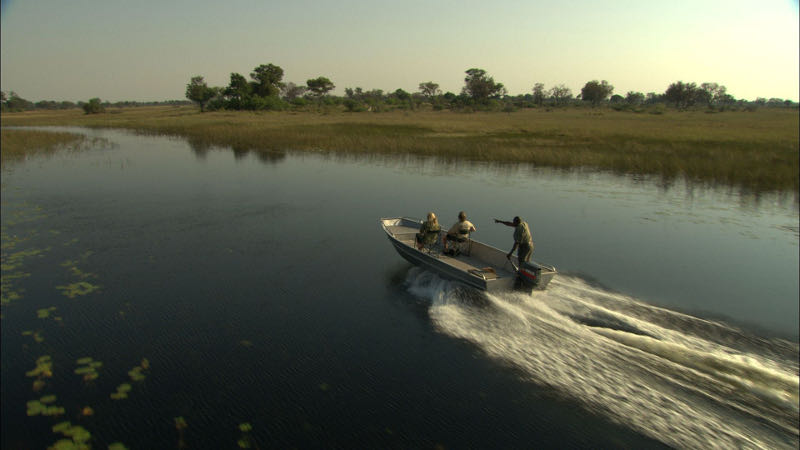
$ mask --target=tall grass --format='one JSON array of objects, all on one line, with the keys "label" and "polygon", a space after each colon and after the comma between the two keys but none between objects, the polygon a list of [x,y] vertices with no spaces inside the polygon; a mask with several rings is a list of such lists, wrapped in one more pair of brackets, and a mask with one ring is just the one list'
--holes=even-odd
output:
[{"label": "tall grass", "polygon": [[142,132],[186,137],[197,146],[231,147],[239,151],[309,150],[327,152],[429,155],[456,160],[514,162],[561,168],[585,167],[622,173],[658,175],[667,178],[681,176],[696,181],[732,185],[754,190],[797,190],[800,117],[796,110],[765,109],[754,112],[733,112],[716,114],[666,111],[659,115],[589,109],[525,110],[512,113],[461,113],[446,111],[429,111],[374,113],[279,113],[225,112],[203,113],[189,107],[156,107],[113,110],[109,114],[88,116],[76,111],[2,114],[3,125],[73,125],[132,129]]},{"label": "tall grass", "polygon": [[41,154],[49,154],[65,148],[74,148],[80,145],[86,141],[86,136],[74,133],[24,130],[15,129],[11,130],[4,129],[0,131],[0,160],[5,168],[7,164],[27,158],[25,157]]}]

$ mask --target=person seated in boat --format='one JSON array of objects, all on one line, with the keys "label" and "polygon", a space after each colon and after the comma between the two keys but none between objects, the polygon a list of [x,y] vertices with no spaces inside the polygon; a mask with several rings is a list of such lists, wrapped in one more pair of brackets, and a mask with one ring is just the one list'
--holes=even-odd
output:
[{"label": "person seated in boat", "polygon": [[469,238],[469,233],[476,231],[474,224],[467,220],[466,212],[462,211],[458,215],[458,221],[451,227],[443,238],[444,253],[455,253],[455,249],[448,249],[448,243],[450,242],[457,243],[453,246],[456,247],[458,243],[466,242]]},{"label": "person seated in boat", "polygon": [[514,238],[514,244],[511,250],[507,255],[507,259],[510,259],[516,249],[517,252],[519,267],[522,267],[523,262],[530,262],[534,247],[530,230],[529,225],[518,216],[515,216],[512,222],[494,219],[495,223],[501,223],[507,226],[515,228],[513,236]]},{"label": "person seated in boat", "polygon": [[429,212],[427,216],[427,220],[422,223],[419,233],[416,234],[416,239],[417,247],[420,251],[425,246],[437,242],[441,228],[439,224],[436,216],[433,212]]}]

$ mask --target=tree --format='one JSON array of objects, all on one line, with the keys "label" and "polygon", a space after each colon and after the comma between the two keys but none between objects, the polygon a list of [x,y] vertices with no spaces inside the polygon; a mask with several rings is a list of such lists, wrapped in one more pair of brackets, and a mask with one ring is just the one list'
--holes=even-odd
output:
[{"label": "tree", "polygon": [[202,76],[196,76],[191,78],[190,82],[186,88],[186,98],[196,103],[198,103],[201,109],[201,113],[205,111],[205,104],[217,95],[217,89],[208,87]]},{"label": "tree", "polygon": [[591,102],[592,106],[594,107],[603,102],[613,93],[613,87],[605,80],[598,82],[597,80],[593,80],[586,83],[584,87],[581,90],[581,100]]},{"label": "tree", "polygon": [[478,103],[488,103],[489,98],[499,98],[506,94],[506,90],[502,83],[496,83],[492,77],[487,76],[486,71],[481,69],[473,68],[466,71],[467,77],[465,77],[465,86],[461,92],[469,96]]},{"label": "tree", "polygon": [[278,96],[283,84],[281,81],[283,77],[283,69],[272,64],[262,65],[255,68],[250,75],[253,80],[253,92],[262,97],[267,97]]},{"label": "tree", "polygon": [[292,82],[287,82],[281,89],[282,95],[285,100],[291,102],[300,97],[306,92],[307,88],[304,86],[299,86]]},{"label": "tree", "polygon": [[243,75],[236,73],[231,73],[229,85],[224,89],[223,94],[229,99],[228,106],[233,109],[242,109],[246,101],[250,96],[251,92],[251,87]]},{"label": "tree", "polygon": [[334,89],[335,85],[328,78],[320,76],[320,77],[313,79],[307,80],[307,87],[308,91],[310,91],[312,95],[320,99],[330,91]]},{"label": "tree", "polygon": [[666,101],[674,104],[679,109],[683,110],[694,105],[698,97],[697,93],[698,89],[695,83],[684,83],[680,81],[670,84],[670,85],[663,95]]},{"label": "tree", "polygon": [[10,91],[7,100],[3,103],[8,111],[21,111],[34,109],[34,104],[18,95],[15,91]]},{"label": "tree", "polygon": [[420,83],[418,88],[422,95],[426,97],[430,102],[435,96],[441,95],[441,91],[438,84],[431,81],[428,82]]},{"label": "tree", "polygon": [[405,91],[402,89],[398,88],[393,94],[398,100],[405,101],[411,99],[411,95],[409,92]]},{"label": "tree", "polygon": [[100,98],[93,98],[89,100],[89,102],[84,104],[83,107],[85,114],[96,114],[104,112],[105,110],[101,102]]},{"label": "tree", "polygon": [[549,90],[550,96],[556,106],[566,105],[569,100],[572,96],[571,90],[561,83],[560,85],[554,87]]},{"label": "tree", "polygon": [[532,90],[533,92],[533,103],[538,106],[542,105],[545,99],[546,95],[543,83],[535,83],[535,84]]},{"label": "tree", "polygon": [[633,106],[637,106],[643,104],[645,100],[645,95],[640,92],[629,91],[626,95],[625,102],[629,105]]}]

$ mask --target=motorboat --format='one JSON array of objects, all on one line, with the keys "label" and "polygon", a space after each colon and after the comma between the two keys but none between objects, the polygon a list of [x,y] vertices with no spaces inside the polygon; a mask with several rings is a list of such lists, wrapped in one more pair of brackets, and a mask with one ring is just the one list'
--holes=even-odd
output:
[{"label": "motorboat", "polygon": [[445,252],[442,245],[443,230],[438,232],[437,239],[419,249],[416,242],[416,236],[422,224],[421,220],[405,217],[381,218],[379,221],[389,240],[400,255],[409,262],[448,279],[457,281],[480,290],[492,292],[514,290],[531,291],[544,289],[557,272],[555,267],[535,262],[525,262],[518,268],[513,260],[508,258],[506,252],[470,238],[454,244],[451,252]]}]

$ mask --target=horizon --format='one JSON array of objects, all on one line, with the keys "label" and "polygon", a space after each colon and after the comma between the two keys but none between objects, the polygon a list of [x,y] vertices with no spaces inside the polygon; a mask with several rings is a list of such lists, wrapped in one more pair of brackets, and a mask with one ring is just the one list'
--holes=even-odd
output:
[{"label": "horizon", "polygon": [[501,0],[491,4],[470,0],[458,3],[410,1],[400,4],[358,0],[319,3],[305,0],[270,5],[244,0],[222,4],[207,1],[165,3],[147,0],[134,4],[80,0],[72,2],[3,0],[0,48],[0,91],[13,92],[30,101],[84,101],[96,97],[109,102],[155,102],[183,100],[186,86],[192,76],[203,76],[209,86],[227,86],[232,71],[248,77],[255,66],[272,63],[284,69],[283,81],[305,86],[305,80],[324,75],[335,83],[334,95],[344,95],[345,88],[418,91],[418,84],[431,80],[445,92],[461,93],[466,69],[480,68],[507,88],[509,96],[530,94],[535,83],[544,83],[546,89],[563,84],[576,95],[588,80],[607,80],[622,97],[629,91],[662,94],[673,82],[719,82],[735,99],[778,98],[797,102],[800,97],[800,39],[797,0],[770,0],[763,2],[707,0],[699,3],[682,0],[665,5],[625,1],[578,1],[557,5],[519,0]]}]

